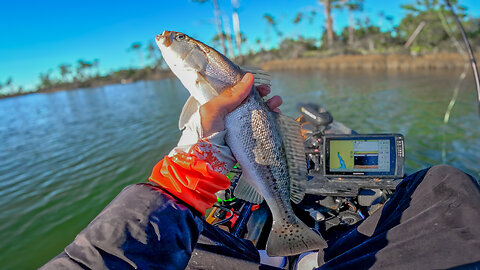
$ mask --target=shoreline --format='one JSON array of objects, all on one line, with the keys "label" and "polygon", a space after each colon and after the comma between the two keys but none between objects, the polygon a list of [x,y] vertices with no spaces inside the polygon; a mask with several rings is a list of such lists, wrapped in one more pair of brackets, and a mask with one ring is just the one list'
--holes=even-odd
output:
[{"label": "shoreline", "polygon": [[[51,87],[30,92],[18,93],[7,95],[0,96],[0,99],[15,97],[32,94],[38,94],[51,93],[61,91],[69,91],[86,88],[91,88],[100,87],[108,85],[123,84],[127,84],[139,81],[161,80],[167,78],[175,76],[170,70],[159,70],[145,75],[131,78],[122,77],[118,78],[112,78],[107,76],[101,77],[93,78],[88,81],[82,82],[70,82],[57,85]],[[141,69],[136,71],[142,71]]]},{"label": "shoreline", "polygon": [[[278,71],[295,70],[299,71],[306,70],[349,70],[353,69],[358,70],[390,70],[407,71],[430,70],[452,70],[464,68],[466,62],[469,66],[469,61],[466,61],[464,56],[457,53],[437,53],[435,54],[429,54],[418,56],[395,54],[381,55],[383,54],[361,55],[340,55],[323,58],[308,58],[282,59],[269,61],[261,64],[260,67],[267,71]],[[475,55],[477,59],[480,55]]]},{"label": "shoreline", "polygon": [[[470,65],[464,56],[457,53],[435,53],[416,56],[405,54],[380,54],[358,55],[339,55],[320,58],[303,58],[281,59],[272,60],[261,63],[255,65],[266,71],[296,71],[319,70],[361,70],[365,71],[380,70],[399,71],[414,72],[412,71],[456,70],[464,68],[466,63]],[[91,88],[117,84],[127,84],[139,81],[159,80],[175,76],[169,69],[151,72],[147,74],[144,73],[139,76],[114,78],[108,76],[95,78],[85,82],[72,82],[54,86],[50,88],[42,89],[33,92],[17,93],[10,95],[0,96],[0,99],[38,93],[50,93],[60,91],[69,91],[84,88]],[[480,59],[480,54],[476,54],[476,58]],[[134,71],[142,73],[143,69]]]}]

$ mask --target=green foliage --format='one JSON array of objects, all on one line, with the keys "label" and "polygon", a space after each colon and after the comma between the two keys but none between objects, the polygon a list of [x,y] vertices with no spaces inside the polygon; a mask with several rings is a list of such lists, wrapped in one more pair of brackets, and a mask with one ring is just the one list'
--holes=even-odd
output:
[{"label": "green foliage", "polygon": [[346,1],[343,1],[335,5],[334,8],[341,9],[346,9],[350,11],[362,11],[363,9],[363,0],[350,0]]},{"label": "green foliage", "polygon": [[48,72],[42,73],[39,75],[40,79],[40,83],[39,88],[42,89],[48,88],[54,85],[54,81],[50,78],[51,74],[51,71],[46,71]]},{"label": "green foliage", "polygon": [[283,36],[283,33],[278,29],[276,20],[275,19],[271,14],[266,13],[263,17],[267,22],[267,24],[273,28],[275,32],[279,37]]},{"label": "green foliage", "polygon": [[300,12],[299,11],[293,21],[294,24],[297,24],[301,22],[303,18],[303,14]]},{"label": "green foliage", "polygon": [[63,65],[59,65],[59,69],[60,73],[61,76],[63,81],[65,82],[67,81],[67,77],[70,73],[71,75],[71,65],[69,64],[61,64]]},{"label": "green foliage", "polygon": [[165,63],[161,54],[154,42],[149,42],[146,49],[147,51],[147,59],[151,61],[151,62],[150,66],[155,69],[158,68],[164,68],[162,67],[166,64]]},{"label": "green foliage", "polygon": [[406,42],[421,22],[425,20],[426,24],[421,33],[417,37],[413,44],[414,45],[419,46],[424,49],[431,49],[440,43],[448,39],[448,35],[445,31],[440,20],[438,19],[438,15],[433,12],[427,11],[420,11],[417,15],[409,14],[403,18],[399,25],[397,29],[398,36],[402,41]]},{"label": "green foliage", "polygon": [[418,53],[420,53],[422,51],[422,47],[418,45],[413,45],[412,47],[411,45],[410,51],[415,54]]},{"label": "green foliage", "polygon": [[[442,44],[450,42],[449,37],[444,25],[442,25],[441,16],[445,16],[449,21],[449,24],[454,24],[452,15],[450,11],[443,1],[435,0],[416,0],[415,4],[402,5],[401,7],[409,13],[402,20],[397,29],[398,35],[402,42],[406,42],[421,22],[424,21],[426,24],[411,46],[411,52],[415,53],[429,51],[435,48],[442,47]],[[464,7],[459,6],[457,0],[451,0],[450,2],[454,7],[459,18],[466,18],[465,9]]]},{"label": "green foliage", "polygon": [[317,14],[318,13],[314,10],[313,9],[310,13],[310,15],[308,19],[309,23],[309,24],[313,24],[315,18]]},{"label": "green foliage", "polygon": [[141,48],[142,44],[139,42],[135,42],[134,44],[133,42],[130,48],[132,50],[139,50]]},{"label": "green foliage", "polygon": [[77,71],[77,76],[75,79],[79,81],[83,81],[87,79],[90,75],[90,69],[91,69],[93,65],[92,62],[88,62],[81,59],[77,61],[77,68],[76,73]]}]

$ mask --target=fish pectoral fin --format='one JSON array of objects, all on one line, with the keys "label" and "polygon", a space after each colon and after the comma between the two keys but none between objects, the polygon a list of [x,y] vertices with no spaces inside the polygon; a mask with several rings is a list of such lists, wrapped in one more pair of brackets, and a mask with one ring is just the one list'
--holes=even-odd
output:
[{"label": "fish pectoral fin", "polygon": [[263,197],[255,190],[253,186],[249,184],[245,178],[245,174],[242,174],[235,188],[234,192],[234,196],[245,201],[255,204],[259,204],[263,202]]},{"label": "fish pectoral fin", "polygon": [[319,250],[327,247],[327,243],[322,236],[314,231],[297,218],[295,223],[282,222],[277,221],[279,220],[274,220],[273,225],[266,244],[266,251],[269,256],[291,256],[313,250]]},{"label": "fish pectoral fin", "polygon": [[262,84],[266,84],[270,86],[271,84],[271,75],[267,72],[259,68],[244,66],[242,66],[241,69],[246,72],[252,73],[252,74],[254,77],[254,85],[256,86]]},{"label": "fish pectoral fin", "polygon": [[183,107],[181,114],[180,114],[178,126],[180,130],[183,130],[190,119],[195,112],[199,110],[200,104],[193,96],[190,96],[187,100]]},{"label": "fish pectoral fin", "polygon": [[281,131],[288,167],[290,178],[290,196],[292,201],[296,204],[300,203],[302,201],[305,194],[305,190],[304,183],[308,180],[307,173],[306,155],[305,154],[304,141],[301,135],[301,128],[299,123],[295,120],[287,116],[277,114],[277,121]]}]

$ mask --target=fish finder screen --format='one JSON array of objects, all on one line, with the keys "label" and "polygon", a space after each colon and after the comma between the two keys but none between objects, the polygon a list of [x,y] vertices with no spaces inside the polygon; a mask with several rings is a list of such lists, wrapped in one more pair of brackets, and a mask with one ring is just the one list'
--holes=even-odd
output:
[{"label": "fish finder screen", "polygon": [[330,140],[329,163],[329,171],[333,173],[340,172],[350,172],[353,174],[376,173],[386,173],[391,171],[391,155],[395,153],[391,153],[391,141],[388,139],[370,139],[366,140],[354,139],[347,139],[335,140]]}]

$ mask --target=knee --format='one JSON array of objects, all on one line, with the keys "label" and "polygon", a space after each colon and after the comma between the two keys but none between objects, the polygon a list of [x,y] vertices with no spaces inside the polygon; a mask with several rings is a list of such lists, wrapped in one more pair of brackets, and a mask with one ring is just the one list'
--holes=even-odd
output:
[{"label": "knee", "polygon": [[478,187],[478,185],[472,176],[469,175],[462,171],[457,168],[447,165],[436,165],[429,169],[425,177],[424,182],[427,182],[435,186],[444,183],[441,185],[447,185],[451,187],[460,187],[464,188],[465,186],[469,186],[473,184],[474,187]]},{"label": "knee", "polygon": [[452,175],[460,175],[464,174],[462,171],[452,166],[443,164],[441,165],[436,165],[429,169],[428,173],[430,174],[434,174],[443,176]]}]

